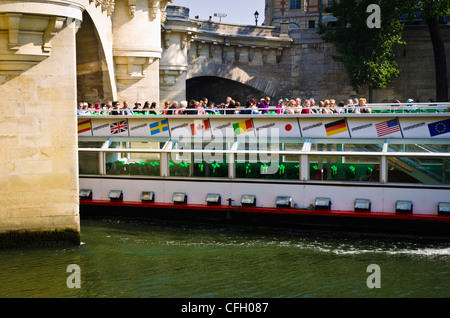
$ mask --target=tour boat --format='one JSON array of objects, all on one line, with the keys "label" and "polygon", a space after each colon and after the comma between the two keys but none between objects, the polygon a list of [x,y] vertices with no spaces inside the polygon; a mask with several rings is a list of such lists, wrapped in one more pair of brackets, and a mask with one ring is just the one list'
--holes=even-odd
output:
[{"label": "tour boat", "polygon": [[79,177],[81,214],[105,213],[125,216],[135,214],[179,219],[194,218],[219,220],[227,222],[240,221],[250,224],[264,223],[306,227],[388,232],[394,234],[405,233],[450,236],[450,120],[449,105],[436,103],[407,106],[370,104],[371,113],[348,113],[279,115],[275,109],[268,114],[240,115],[91,115],[78,117]]}]

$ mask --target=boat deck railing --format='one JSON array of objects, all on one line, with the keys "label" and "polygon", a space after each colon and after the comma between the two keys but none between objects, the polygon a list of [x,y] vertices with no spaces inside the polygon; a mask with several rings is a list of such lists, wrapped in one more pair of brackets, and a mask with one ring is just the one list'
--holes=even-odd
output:
[{"label": "boat deck railing", "polygon": [[[407,104],[385,103],[374,103],[361,107],[358,105],[350,105],[330,107],[321,107],[317,106],[309,107],[291,107],[271,106],[268,108],[252,108],[252,113],[246,113],[246,115],[289,115],[286,110],[291,109],[296,115],[300,114],[304,115],[311,114],[350,114],[367,113],[367,111],[374,114],[401,114],[403,113],[412,114],[416,113],[421,114],[428,113],[433,114],[450,112],[450,103],[411,103]],[[158,108],[146,109],[142,108],[114,109],[108,108],[86,109],[78,110],[78,116],[113,115],[173,115],[177,114],[200,115],[220,115],[241,114],[246,108],[242,106],[234,108],[225,108],[220,106],[212,108],[180,108],[172,109]]]}]

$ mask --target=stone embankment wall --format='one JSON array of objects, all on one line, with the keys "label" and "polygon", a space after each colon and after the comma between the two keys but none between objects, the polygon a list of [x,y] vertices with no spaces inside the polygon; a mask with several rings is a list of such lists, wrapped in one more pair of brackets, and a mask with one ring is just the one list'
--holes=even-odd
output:
[{"label": "stone embankment wall", "polygon": [[[368,88],[362,87],[358,95],[350,86],[348,76],[342,64],[333,60],[332,55],[336,54],[334,46],[321,40],[315,29],[295,29],[288,33],[294,40],[292,51],[293,72],[291,78],[292,97],[308,98],[313,97],[317,100],[328,98],[333,98],[337,100],[363,96],[368,97]],[[407,26],[403,35],[408,45],[397,48],[396,53],[400,75],[392,80],[385,89],[373,90],[373,102],[391,102],[396,99],[405,102],[408,98],[425,102],[430,98],[435,99],[435,75],[433,50],[427,26]],[[447,65],[450,65],[450,26],[442,26],[442,36],[444,37],[447,56]],[[448,70],[450,79],[450,66]]]}]

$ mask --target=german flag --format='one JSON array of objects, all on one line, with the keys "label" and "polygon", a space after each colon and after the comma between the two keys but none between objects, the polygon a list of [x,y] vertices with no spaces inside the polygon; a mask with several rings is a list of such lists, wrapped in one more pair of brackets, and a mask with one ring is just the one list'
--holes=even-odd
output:
[{"label": "german flag", "polygon": [[91,130],[91,123],[90,119],[86,120],[80,121],[78,123],[78,134]]},{"label": "german flag", "polygon": [[324,125],[325,127],[327,136],[331,136],[342,132],[348,131],[347,125],[345,119],[344,119],[333,122]]},{"label": "german flag", "polygon": [[236,123],[233,124],[234,135],[238,135],[249,131],[253,131],[253,127],[252,120],[250,119],[247,120],[242,122]]}]

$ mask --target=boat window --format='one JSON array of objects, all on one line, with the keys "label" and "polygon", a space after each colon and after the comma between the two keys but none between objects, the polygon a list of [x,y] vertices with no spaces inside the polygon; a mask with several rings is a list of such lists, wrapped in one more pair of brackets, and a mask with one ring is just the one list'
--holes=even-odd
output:
[{"label": "boat window", "polygon": [[423,141],[416,143],[389,144],[388,145],[388,152],[415,152],[438,153],[450,153],[450,143],[440,143],[438,144],[434,143],[430,143]]},{"label": "boat window", "polygon": [[168,140],[167,138],[160,139],[158,138],[111,138],[109,148],[130,149],[162,149]]},{"label": "boat window", "polygon": [[90,138],[89,139],[79,138],[78,143],[78,148],[101,148],[102,146],[108,138],[100,138],[96,139]]},{"label": "boat window", "polygon": [[388,182],[403,183],[441,184],[450,184],[450,170],[447,168],[450,167],[450,158],[424,157],[388,157]]},{"label": "boat window", "polygon": [[160,176],[160,154],[158,153],[153,154],[135,153],[130,153],[123,152],[119,153],[105,153],[105,164],[106,168],[105,173],[108,175],[121,175],[144,176]]},{"label": "boat window", "polygon": [[342,152],[346,151],[351,152],[381,152],[383,148],[383,140],[363,139],[359,140],[351,139],[312,139],[311,142],[311,151],[325,151],[323,152],[332,151],[337,151]]},{"label": "boat window", "polygon": [[309,156],[309,162],[310,180],[344,181],[352,181],[375,182],[379,182],[380,161],[380,157],[368,157],[346,156]]}]

